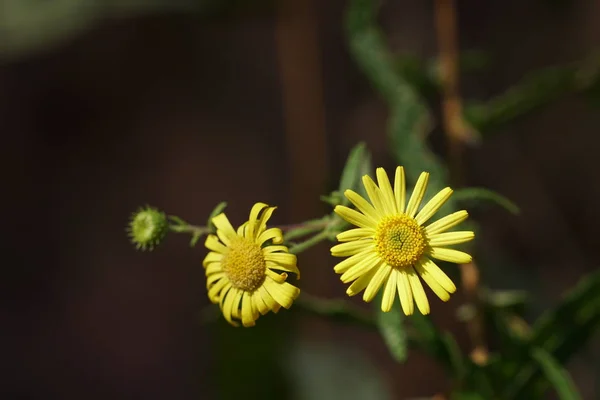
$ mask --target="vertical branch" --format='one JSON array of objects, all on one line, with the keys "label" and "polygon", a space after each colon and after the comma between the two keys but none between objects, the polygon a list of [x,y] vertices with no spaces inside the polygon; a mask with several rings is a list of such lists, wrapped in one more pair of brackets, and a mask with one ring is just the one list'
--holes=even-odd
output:
[{"label": "vertical branch", "polygon": [[287,153],[290,171],[290,208],[293,214],[288,216],[291,220],[304,220],[321,212],[314,201],[306,202],[307,198],[318,198],[323,192],[327,175],[327,162],[324,106],[321,71],[320,49],[318,45],[317,20],[313,0],[283,0],[279,2],[276,26],[276,40],[278,61],[281,77],[281,84]]},{"label": "vertical branch", "polygon": [[[458,46],[457,22],[455,0],[435,0],[435,12],[440,64],[440,73],[442,89],[442,99],[443,127],[448,139],[450,166],[453,178],[459,186],[464,182],[463,157],[464,148],[466,143],[473,141],[474,137],[472,130],[463,118],[462,105],[459,88]],[[484,339],[484,327],[480,307],[477,307],[476,315],[468,322],[467,329],[472,342],[473,348],[471,355],[473,361],[481,364],[487,361],[487,350]],[[479,270],[474,262],[460,266],[462,285],[468,300],[476,305],[478,300]]]}]

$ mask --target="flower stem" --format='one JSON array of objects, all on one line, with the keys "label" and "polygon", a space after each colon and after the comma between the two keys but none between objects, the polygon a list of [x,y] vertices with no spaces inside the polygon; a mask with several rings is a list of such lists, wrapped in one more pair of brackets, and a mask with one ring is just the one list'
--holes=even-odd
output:
[{"label": "flower stem", "polygon": [[208,227],[204,227],[193,225],[175,225],[171,224],[170,226],[169,224],[169,230],[173,232],[180,233],[189,233],[193,235],[204,235],[210,232],[210,230]]},{"label": "flower stem", "polygon": [[325,299],[303,292],[294,303],[294,308],[304,313],[316,315],[327,318],[333,322],[337,322],[365,327],[372,329],[376,329],[376,324],[372,315],[360,308],[353,306],[349,303],[341,299]]},{"label": "flower stem", "polygon": [[327,230],[323,230],[305,241],[292,246],[289,248],[289,252],[293,254],[298,254],[319,243],[324,240],[328,239],[331,233]]}]

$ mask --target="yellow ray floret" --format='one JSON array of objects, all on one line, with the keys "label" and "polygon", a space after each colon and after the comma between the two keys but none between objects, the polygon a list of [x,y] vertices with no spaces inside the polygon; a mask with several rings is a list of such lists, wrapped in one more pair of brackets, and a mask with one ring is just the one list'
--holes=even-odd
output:
[{"label": "yellow ray floret", "polygon": [[468,218],[468,213],[463,210],[446,216],[430,224],[425,225],[450,197],[453,191],[449,188],[443,189],[420,208],[427,186],[429,174],[424,172],[420,175],[410,198],[406,200],[405,174],[402,167],[397,167],[393,187],[384,169],[379,167],[376,172],[377,184],[366,174],[362,180],[369,200],[348,189],[344,194],[355,207],[336,206],[335,212],[348,222],[358,227],[341,233],[336,237],[340,243],[331,248],[332,255],[347,258],[336,265],[333,270],[340,275],[343,283],[351,283],[346,292],[352,296],[364,291],[363,299],[369,303],[379,291],[383,290],[381,309],[385,312],[390,311],[397,292],[405,315],[414,313],[414,303],[422,314],[428,314],[431,308],[422,284],[422,280],[442,301],[447,301],[456,290],[454,283],[436,264],[432,258],[461,264],[471,262],[471,256],[465,252],[445,247],[473,240],[474,233],[469,231],[445,232]]},{"label": "yellow ray floret", "polygon": [[286,281],[289,273],[293,273],[300,277],[295,255],[289,253],[287,247],[282,245],[283,239],[281,230],[277,228],[267,229],[267,223],[276,207],[270,207],[263,203],[257,203],[252,208],[249,219],[235,231],[224,212],[211,219],[216,228],[216,235],[209,235],[204,245],[210,250],[203,262],[207,280],[208,295],[211,302],[219,305],[226,320],[234,326],[239,326],[240,321],[244,327],[254,326],[257,319],[270,311],[276,312],[282,307],[289,308],[300,293],[299,289]]}]

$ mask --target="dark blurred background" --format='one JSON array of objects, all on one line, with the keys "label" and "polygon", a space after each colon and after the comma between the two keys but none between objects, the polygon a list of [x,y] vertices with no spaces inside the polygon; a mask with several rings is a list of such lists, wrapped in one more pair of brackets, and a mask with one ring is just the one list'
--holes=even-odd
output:
[{"label": "dark blurred background", "polygon": [[[330,210],[318,197],[334,189],[349,150],[359,141],[366,141],[377,165],[393,168],[385,135],[387,108],[350,57],[343,27],[345,0],[123,2],[2,0],[0,4],[0,121],[5,229],[1,357],[3,399],[192,399],[197,398],[388,399],[430,396],[448,389],[448,381],[434,361],[414,350],[404,366],[393,362],[377,333],[336,325],[289,311],[261,318],[256,329],[234,329],[222,323],[202,324],[198,313],[208,304],[201,261],[205,254],[202,245],[190,250],[186,236],[171,236],[153,253],[135,252],[124,231],[130,212],[147,203],[201,224],[215,205],[225,199],[233,224],[241,223],[256,200],[279,205],[273,223],[288,223],[319,217]],[[488,187],[508,196],[523,209],[517,218],[498,208],[485,208],[474,214],[480,226],[476,253],[486,285],[501,289],[526,289],[532,294],[531,317],[553,304],[585,273],[597,268],[600,187],[597,163],[600,115],[585,97],[572,94],[557,99],[539,110],[488,135],[466,153],[467,185]],[[463,97],[485,99],[502,92],[535,69],[584,59],[600,45],[600,2],[557,0],[486,2],[467,0],[458,2],[461,49],[484,49],[493,60],[479,73],[462,77]],[[395,52],[426,58],[437,55],[432,1],[383,1],[379,20]],[[328,244],[322,244],[301,256],[302,290],[326,297],[344,297],[345,288],[331,269],[335,261],[328,256]],[[600,346],[597,340],[568,365],[585,399],[600,398]],[[432,298],[433,320],[456,334],[461,346],[469,349],[465,329],[453,315],[463,296],[458,292],[446,305]],[[437,128],[431,139],[442,158],[444,151]]]}]

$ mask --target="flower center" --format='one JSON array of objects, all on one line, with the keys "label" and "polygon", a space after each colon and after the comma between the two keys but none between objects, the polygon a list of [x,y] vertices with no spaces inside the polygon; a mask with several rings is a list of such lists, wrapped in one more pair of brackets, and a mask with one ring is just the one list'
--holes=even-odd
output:
[{"label": "flower center", "polygon": [[417,260],[421,257],[426,247],[426,241],[422,228],[418,225],[414,219],[404,214],[383,217],[377,228],[374,238],[377,250],[380,256],[391,266],[397,268],[407,267],[415,264]]},{"label": "flower center", "polygon": [[260,246],[245,238],[240,238],[229,244],[229,251],[224,256],[221,262],[223,270],[234,287],[242,290],[251,292],[257,289],[264,282],[266,269],[266,264],[262,250]]}]

